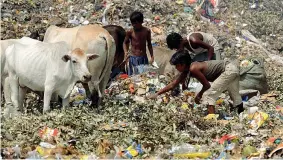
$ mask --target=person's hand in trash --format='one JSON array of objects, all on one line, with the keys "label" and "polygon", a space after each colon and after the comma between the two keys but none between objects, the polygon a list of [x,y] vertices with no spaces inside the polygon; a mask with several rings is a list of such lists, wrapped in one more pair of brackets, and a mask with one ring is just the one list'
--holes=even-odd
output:
[{"label": "person's hand in trash", "polygon": [[127,57],[126,55],[123,61],[122,64],[123,65],[127,64],[130,56],[128,54]]},{"label": "person's hand in trash", "polygon": [[154,56],[153,58],[152,56],[149,62],[149,64],[153,64],[154,60]]},{"label": "person's hand in trash", "polygon": [[155,99],[159,96],[158,95],[156,92],[155,94],[151,94],[146,97],[149,99]]},{"label": "person's hand in trash", "polygon": [[202,94],[198,93],[195,98],[196,99],[194,99],[196,104],[200,104],[200,101],[202,97]]}]

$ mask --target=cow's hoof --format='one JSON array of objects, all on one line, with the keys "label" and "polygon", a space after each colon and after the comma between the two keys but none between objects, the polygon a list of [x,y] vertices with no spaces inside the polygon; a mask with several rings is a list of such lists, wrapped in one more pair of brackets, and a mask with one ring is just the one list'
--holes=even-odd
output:
[{"label": "cow's hoof", "polygon": [[17,109],[12,106],[7,106],[5,110],[4,111],[3,117],[4,116],[6,118],[13,118],[18,116],[21,115],[21,114],[22,113],[17,110],[15,110]]},{"label": "cow's hoof", "polygon": [[43,114],[46,114],[50,112],[51,111],[50,108],[48,109],[43,109]]}]

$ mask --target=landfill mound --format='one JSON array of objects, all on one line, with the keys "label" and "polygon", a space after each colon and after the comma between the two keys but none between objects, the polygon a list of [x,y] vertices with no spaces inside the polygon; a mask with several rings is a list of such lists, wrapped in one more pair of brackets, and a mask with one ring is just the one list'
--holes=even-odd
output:
[{"label": "landfill mound", "polygon": [[[111,1],[78,1],[72,0],[40,1],[16,1],[12,0],[1,2],[1,39],[18,38],[29,35],[38,30],[41,40],[48,26],[55,25],[62,27],[73,27],[78,25],[95,24],[114,24],[121,25],[126,29],[130,28],[129,14],[135,10],[141,10],[145,17],[145,25],[152,30],[152,44],[165,46],[165,36],[174,31],[185,35],[192,31],[201,31],[211,33],[218,39],[223,49],[225,58],[232,58],[245,59],[251,57],[260,57],[264,58],[266,72],[268,77],[269,93],[264,95],[259,95],[247,100],[249,106],[243,115],[230,117],[229,112],[229,98],[224,93],[217,102],[218,114],[206,117],[206,107],[194,104],[193,97],[196,91],[193,84],[191,90],[185,91],[177,89],[155,100],[149,100],[145,98],[148,94],[152,93],[170,82],[173,77],[158,75],[154,72],[131,77],[120,77],[107,89],[102,108],[96,109],[91,108],[86,104],[80,104],[84,95],[74,100],[80,105],[63,110],[55,104],[52,111],[44,116],[38,112],[42,110],[42,103],[36,94],[29,94],[26,98],[26,110],[22,116],[11,119],[6,119],[1,115],[1,156],[5,158],[79,158],[147,158],[222,158],[227,159],[260,157],[261,158],[282,158],[283,98],[283,62],[282,58],[283,42],[282,2],[278,1],[234,1],[222,0],[218,5],[218,12],[214,14],[210,13],[206,14],[196,12],[194,8],[187,5],[185,1],[158,0],[128,1],[115,0]],[[45,134],[44,129],[50,131]],[[6,108],[2,102],[2,108]]]},{"label": "landfill mound", "polygon": [[[271,151],[275,149],[282,140],[282,114],[283,108],[269,102],[274,102],[276,94],[269,94],[261,96],[256,105],[260,107],[260,110],[254,112],[246,111],[239,120],[238,116],[231,117],[227,114],[229,109],[229,98],[224,95],[217,102],[218,114],[205,117],[206,114],[204,106],[194,104],[193,99],[196,90],[191,86],[191,90],[179,91],[179,96],[174,96],[178,91],[160,97],[156,100],[151,100],[145,99],[146,95],[164,86],[171,79],[162,75],[158,75],[153,72],[143,74],[130,77],[122,76],[106,90],[106,96],[104,100],[103,108],[99,108],[99,112],[82,105],[64,110],[55,110],[45,115],[39,115],[27,113],[18,118],[4,120],[1,131],[2,139],[2,148],[20,145],[21,152],[21,156],[25,158],[32,157],[33,148],[38,153],[33,155],[34,156],[49,158],[54,158],[59,155],[66,158],[75,153],[75,156],[92,154],[102,158],[110,158],[119,157],[130,158],[124,153],[127,149],[134,142],[142,146],[142,154],[132,155],[137,158],[171,158],[218,158],[222,153],[229,154],[230,158],[248,157],[261,156],[266,158],[282,156],[282,153],[271,154]],[[47,127],[58,130],[59,135],[54,140],[44,141],[53,146],[59,146],[72,141],[76,141],[74,152],[68,152],[70,149],[66,147],[60,150],[54,147],[52,151],[40,152],[41,144],[43,140],[39,131]],[[252,148],[252,151],[246,151],[243,155],[245,147]],[[187,150],[190,145],[191,150]],[[198,146],[202,146],[201,150]]]}]

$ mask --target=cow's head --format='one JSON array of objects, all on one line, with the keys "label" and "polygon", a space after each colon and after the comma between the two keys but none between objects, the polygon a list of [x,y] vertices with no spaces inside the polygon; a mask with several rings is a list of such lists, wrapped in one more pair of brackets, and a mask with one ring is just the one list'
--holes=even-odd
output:
[{"label": "cow's head", "polygon": [[70,62],[73,74],[77,77],[78,77],[80,81],[85,82],[87,82],[91,80],[91,75],[87,67],[87,62],[88,60],[92,60],[98,57],[98,55],[94,54],[84,54],[86,53],[82,50],[78,48],[76,48],[69,54],[63,56],[62,59],[65,62],[71,61]]}]

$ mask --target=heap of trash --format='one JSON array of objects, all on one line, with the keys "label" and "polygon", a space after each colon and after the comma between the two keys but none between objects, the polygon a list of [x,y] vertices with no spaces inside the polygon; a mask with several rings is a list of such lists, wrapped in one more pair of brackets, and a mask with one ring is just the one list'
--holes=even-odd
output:
[{"label": "heap of trash", "polygon": [[[104,0],[88,0],[80,1],[76,0],[36,1],[32,0],[26,1],[11,0],[1,2],[1,39],[20,38],[38,31],[41,41],[46,29],[51,25],[56,25],[62,27],[71,27],[90,24],[116,24],[128,29],[130,28],[129,14],[135,10],[143,11],[145,18],[144,25],[152,29],[152,45],[166,46],[166,36],[173,31],[185,35],[193,31],[201,31],[211,33],[217,38],[223,49],[225,58],[245,59],[249,57],[263,58],[269,89],[268,94],[260,94],[256,91],[252,97],[246,91],[243,97],[245,112],[239,115],[229,113],[230,100],[228,94],[222,94],[217,102],[217,114],[207,115],[205,106],[194,104],[194,97],[201,87],[199,83],[192,79],[187,90],[182,90],[180,86],[170,92],[159,97],[155,100],[148,100],[147,96],[157,91],[170,82],[175,77],[168,75],[160,75],[153,71],[130,77],[126,75],[119,75],[110,85],[105,92],[102,108],[91,108],[81,85],[76,85],[72,93],[71,99],[72,107],[63,110],[55,103],[51,112],[44,115],[38,112],[42,109],[43,103],[36,94],[32,93],[27,95],[25,103],[25,112],[20,116],[8,119],[1,116],[1,158],[6,159],[24,158],[29,159],[69,159],[128,158],[175,159],[188,158],[243,159],[268,158],[282,158],[283,150],[283,60],[282,56],[283,46],[283,39],[282,2],[265,0],[261,1],[231,1],[227,0],[211,1],[205,1],[204,5],[199,7],[201,1],[173,0],[133,0],[129,1],[115,0],[108,1]],[[5,107],[2,102],[1,107]]]},{"label": "heap of trash", "polygon": [[76,107],[69,108],[65,110],[55,110],[45,115],[39,115],[27,113],[15,118],[3,121],[1,132],[2,157],[11,158],[71,158],[80,158],[85,157],[98,158],[206,158],[227,159],[259,157],[264,158],[274,158],[282,156],[283,142],[282,123],[283,119],[283,107],[275,105],[278,94],[272,93],[250,97],[245,97],[245,104],[246,110],[243,114],[230,116],[229,111],[229,97],[223,93],[217,102],[218,113],[207,115],[205,106],[195,104],[193,100],[201,85],[192,79],[188,89],[184,91],[177,87],[174,91],[159,97],[155,100],[150,100],[145,97],[165,86],[172,78],[151,71],[129,77],[121,73],[105,92],[104,106],[98,110],[92,109],[82,103]]}]

